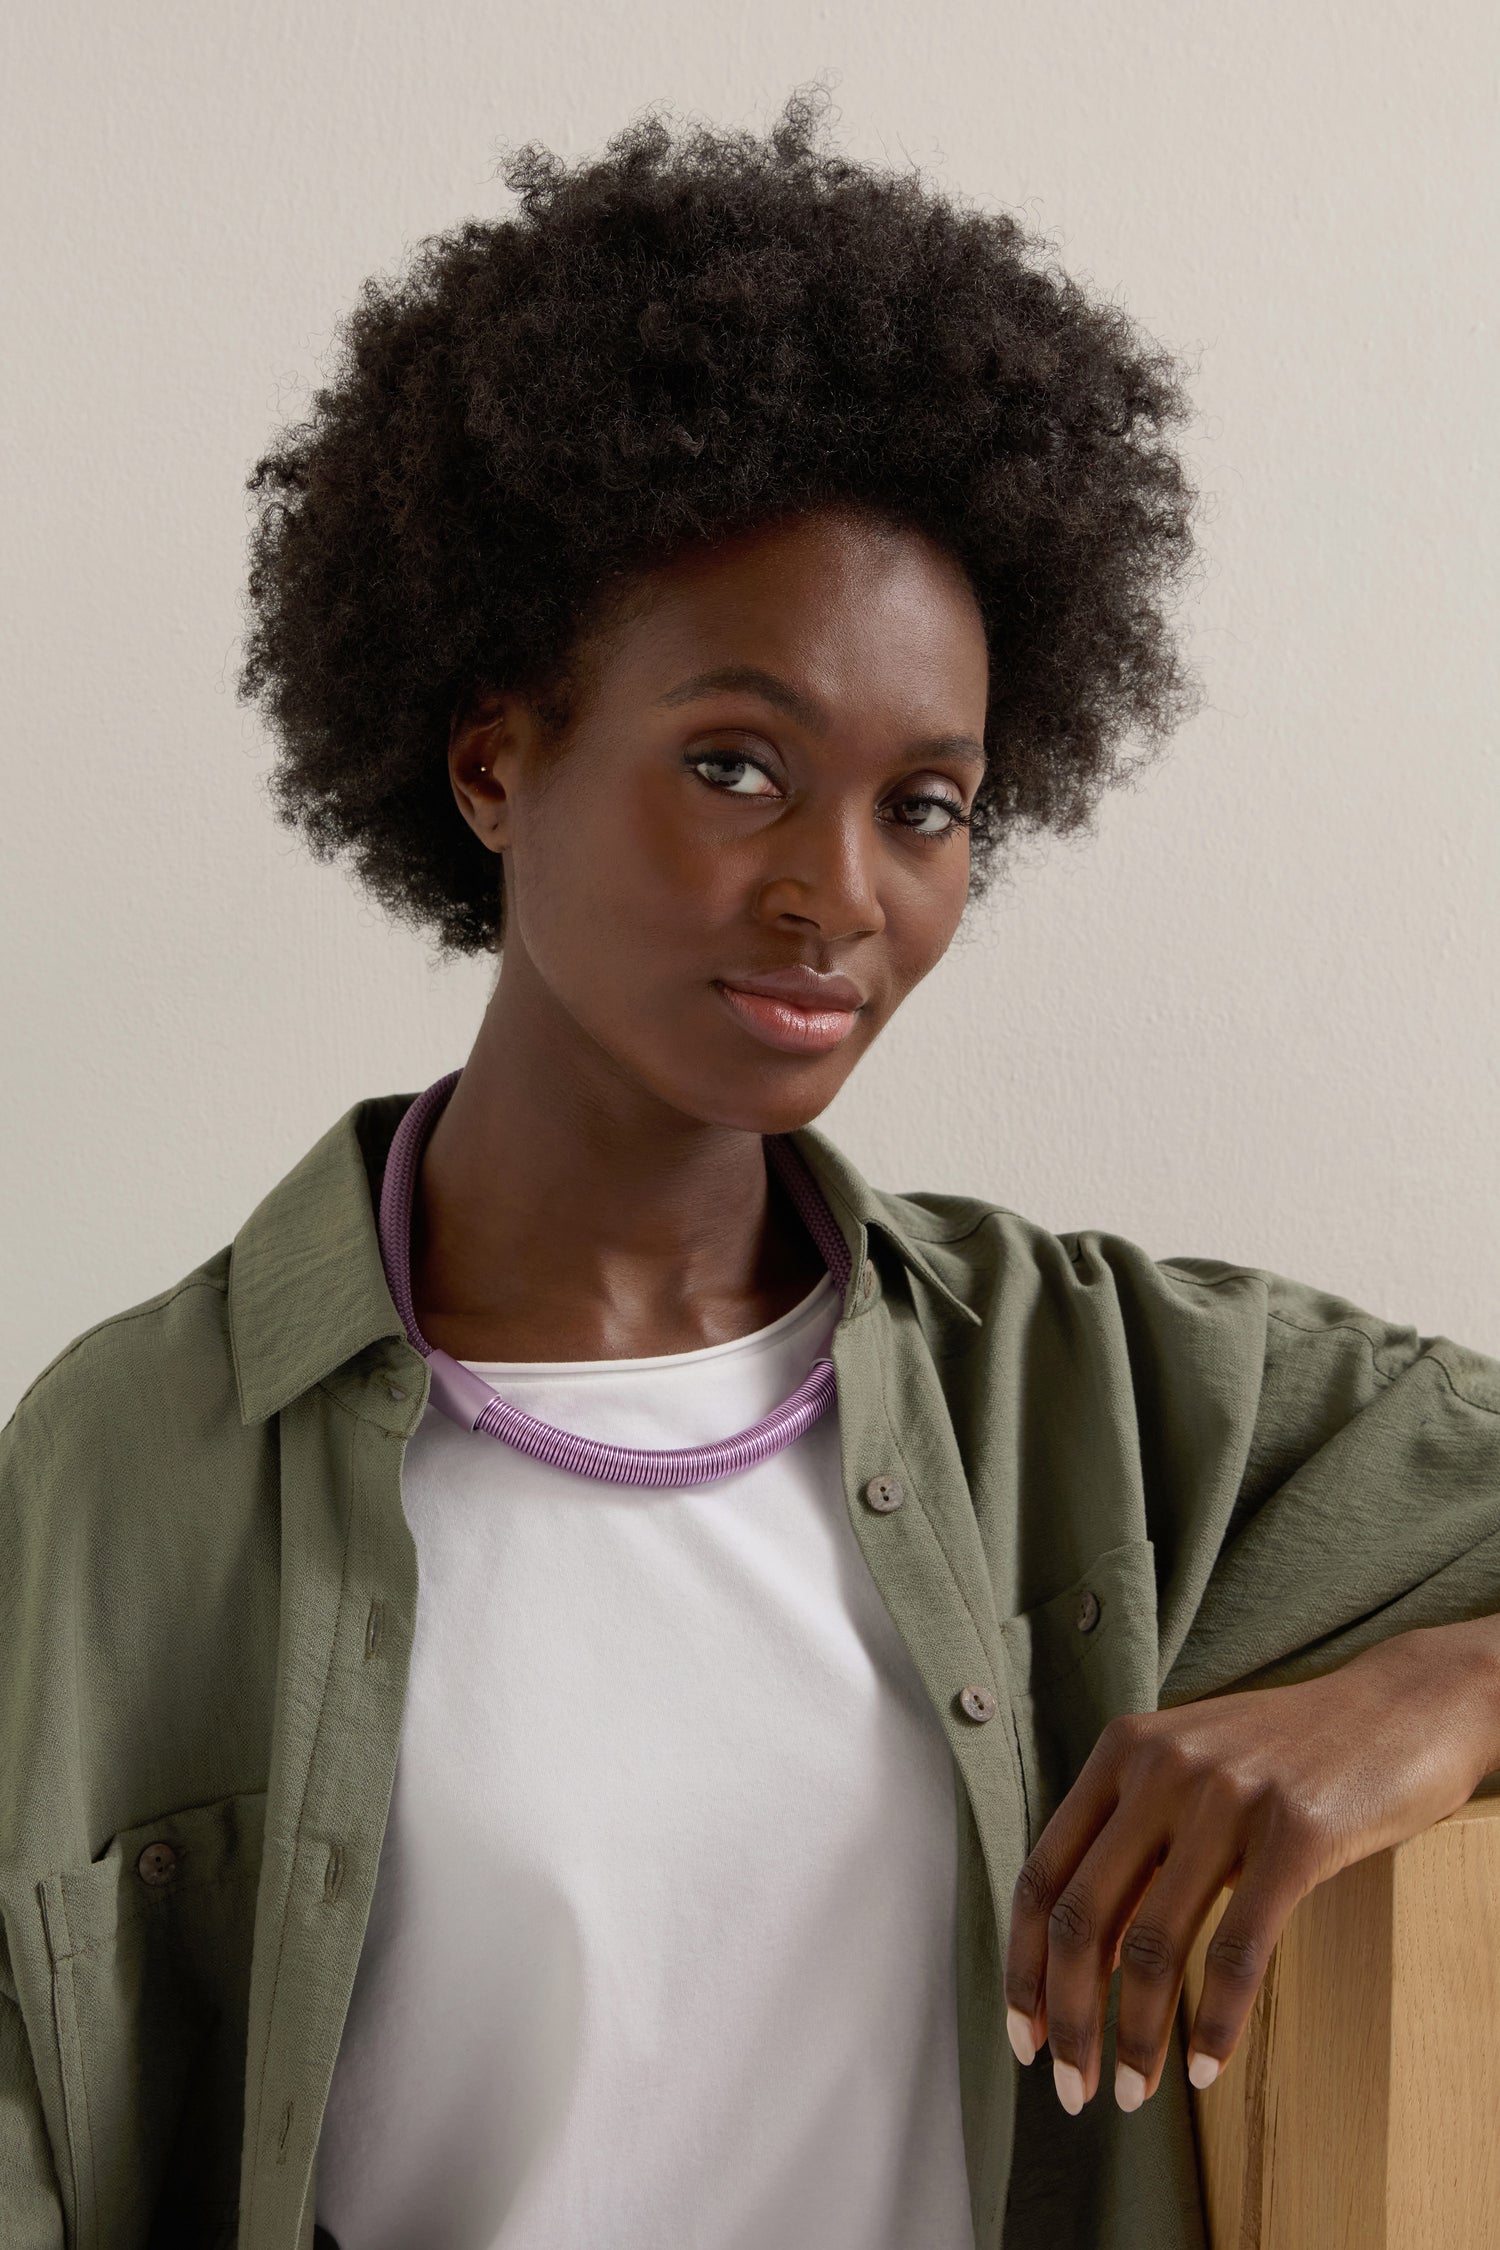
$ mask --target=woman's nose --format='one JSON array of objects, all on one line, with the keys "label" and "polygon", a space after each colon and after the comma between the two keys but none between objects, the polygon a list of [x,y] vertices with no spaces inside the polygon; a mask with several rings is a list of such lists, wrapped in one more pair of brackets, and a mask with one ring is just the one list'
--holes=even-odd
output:
[{"label": "woman's nose", "polygon": [[758,918],[771,922],[788,918],[813,928],[824,941],[846,940],[881,931],[885,918],[878,891],[876,861],[879,840],[853,815],[834,814],[781,825],[767,843],[774,854],[773,871],[763,878],[755,902]]}]

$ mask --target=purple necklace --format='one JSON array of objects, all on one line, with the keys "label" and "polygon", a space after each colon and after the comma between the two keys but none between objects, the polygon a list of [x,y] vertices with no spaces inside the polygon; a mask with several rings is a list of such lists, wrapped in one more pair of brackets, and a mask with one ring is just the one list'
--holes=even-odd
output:
[{"label": "purple necklace", "polygon": [[[416,1322],[410,1284],[411,1211],[416,1178],[424,1145],[461,1074],[454,1069],[413,1100],[395,1132],[385,1167],[380,1198],[379,1239],[388,1285],[410,1342],[430,1363],[430,1402],[465,1429],[481,1430],[535,1459],[607,1482],[658,1488],[693,1485],[718,1479],[754,1465],[795,1442],[816,1421],[837,1394],[833,1359],[820,1357],[796,1391],[753,1427],[711,1445],[669,1449],[634,1448],[585,1438],[557,1428],[503,1401],[488,1382],[424,1338]],[[841,1300],[847,1287],[850,1263],[846,1242],[803,1157],[787,1135],[764,1137],[766,1154],[827,1265]]]}]

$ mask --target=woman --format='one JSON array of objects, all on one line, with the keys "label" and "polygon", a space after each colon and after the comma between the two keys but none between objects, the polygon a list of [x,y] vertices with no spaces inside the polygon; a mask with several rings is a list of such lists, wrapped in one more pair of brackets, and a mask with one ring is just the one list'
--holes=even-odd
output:
[{"label": "woman", "polygon": [[[1187,2092],[1229,2062],[1286,1913],[1320,1879],[1452,1811],[1500,1759],[1500,1367],[1273,1275],[1040,1228],[982,1198],[878,1191],[812,1123],[940,957],[1012,831],[1082,823],[1132,733],[1158,739],[1191,701],[1163,616],[1187,555],[1191,493],[1168,437],[1185,404],[1166,356],[1041,261],[1014,225],[820,151],[813,102],[794,98],[768,141],[639,123],[574,172],[530,150],[510,166],[518,217],[456,229],[363,299],[313,414],[260,463],[246,684],[279,730],[278,811],[448,950],[501,954],[470,1058],[430,1088],[356,1103],[203,1267],[77,1340],[36,1380],[6,1431],[0,2202],[5,2244],[483,2247],[1169,2250],[1203,2241]],[[1185,1952],[1225,1882],[1235,1883],[1192,2025],[1175,2026]]]}]

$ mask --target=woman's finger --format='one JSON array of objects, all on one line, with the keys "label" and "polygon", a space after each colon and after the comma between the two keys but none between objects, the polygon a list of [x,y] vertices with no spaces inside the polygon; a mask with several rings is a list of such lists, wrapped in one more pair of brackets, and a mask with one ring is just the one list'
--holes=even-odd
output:
[{"label": "woman's finger", "polygon": [[1110,1760],[1102,1754],[1103,1736],[1047,1825],[1019,1873],[1013,1892],[1005,1978],[1008,2035],[1020,2062],[1029,2064],[1047,2036],[1046,1991],[1049,1916],[1078,1863],[1116,1806],[1116,1775]]},{"label": "woman's finger", "polygon": [[1137,1904],[1119,1943],[1121,1982],[1115,2037],[1115,2098],[1121,2108],[1132,2112],[1156,2091],[1165,2060],[1186,1968],[1197,1933],[1224,1887],[1238,1882],[1237,1841],[1231,1829],[1194,1823],[1176,1835],[1153,1881]]},{"label": "woman's finger", "polygon": [[1238,1885],[1206,1951],[1204,1982],[1187,2043],[1190,2081],[1200,2089],[1212,2083],[1232,2055],[1252,2011],[1276,1942],[1291,1912],[1315,1882],[1317,1874],[1306,1872],[1298,1855],[1273,1842],[1258,1839],[1248,1850]]},{"label": "woman's finger", "polygon": [[1116,1944],[1153,1876],[1168,1841],[1163,1823],[1127,1800],[1121,1802],[1073,1872],[1054,1903],[1047,1925],[1046,2013],[1057,2095],[1069,2113],[1076,2114],[1097,2091],[1104,2015]]}]

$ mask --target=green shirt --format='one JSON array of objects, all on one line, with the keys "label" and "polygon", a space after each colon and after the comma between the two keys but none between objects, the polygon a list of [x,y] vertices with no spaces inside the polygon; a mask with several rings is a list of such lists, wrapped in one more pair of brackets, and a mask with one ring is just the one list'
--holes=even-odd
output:
[{"label": "green shirt", "polygon": [[[310,2250],[319,2128],[371,1902],[394,1774],[419,1586],[400,1491],[403,1452],[428,1398],[426,1361],[406,1340],[383,1275],[374,1214],[385,1150],[412,1094],[361,1101],[328,1131],[220,1250],[173,1287],[76,1338],[32,1384],[0,1438],[0,2234],[6,2249]],[[1500,1363],[1270,1274],[1195,1257],[1159,1261],[1110,1233],[1054,1234],[980,1198],[876,1191],[822,1134],[796,1136],[846,1235],[853,1267],[834,1346],[848,1519],[952,1749],[957,1811],[958,2038],[966,2153],[978,2250],[1198,2250],[1204,2233],[1180,2040],[1154,2100],[1128,2117],[1114,2106],[1108,2036],[1102,2092],[1076,2120],[1060,2109],[1045,2065],[1020,2072],[1005,2037],[1001,1981],[1010,1896],[1023,1857],[1111,1715],[1329,1669],[1385,1635],[1500,1610]],[[992,1691],[994,1717],[971,1719],[958,1698],[969,1685]],[[893,1477],[904,1504],[871,1506],[866,1485]]]}]

